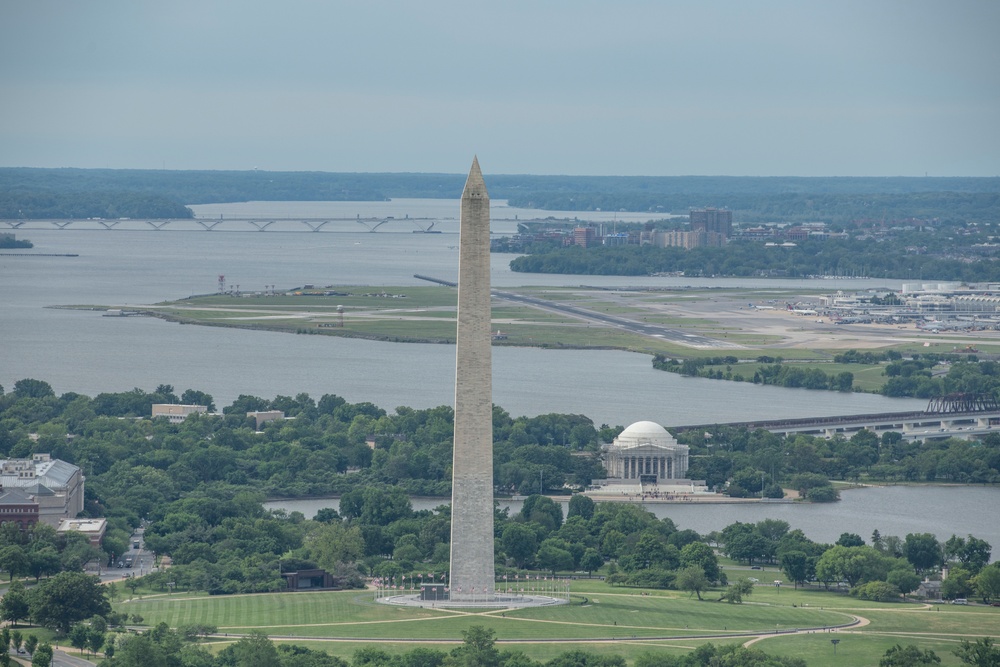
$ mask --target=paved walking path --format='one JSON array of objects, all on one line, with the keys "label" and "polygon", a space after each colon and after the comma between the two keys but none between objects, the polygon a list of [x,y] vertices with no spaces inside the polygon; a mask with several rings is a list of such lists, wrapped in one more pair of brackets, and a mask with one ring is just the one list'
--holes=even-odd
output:
[{"label": "paved walking path", "polygon": [[[841,626],[830,628],[824,628],[818,629],[814,628],[800,629],[792,631],[776,631],[772,633],[761,634],[743,643],[743,647],[748,647],[763,640],[780,636],[784,637],[792,635],[815,634],[819,632],[837,633],[846,632],[851,632],[859,628],[864,627],[870,624],[870,620],[864,617],[854,615],[855,622],[846,626]],[[850,627],[850,631],[845,629]]]}]

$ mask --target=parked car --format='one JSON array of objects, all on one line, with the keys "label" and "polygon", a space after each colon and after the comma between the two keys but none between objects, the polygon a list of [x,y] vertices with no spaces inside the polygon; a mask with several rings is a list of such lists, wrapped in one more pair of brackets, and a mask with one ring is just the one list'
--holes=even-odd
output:
[{"label": "parked car", "polygon": [[968,600],[964,598],[956,598],[950,602],[952,603],[950,604],[957,605],[968,605]]}]

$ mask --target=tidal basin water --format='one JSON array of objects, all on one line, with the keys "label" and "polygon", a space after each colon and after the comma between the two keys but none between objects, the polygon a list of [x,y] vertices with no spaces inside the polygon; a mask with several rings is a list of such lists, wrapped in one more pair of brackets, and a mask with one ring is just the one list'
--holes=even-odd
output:
[{"label": "tidal basin water", "polygon": [[[953,535],[964,537],[971,534],[993,545],[993,560],[1000,558],[1000,524],[995,520],[1000,503],[1000,487],[982,487],[922,485],[857,488],[841,491],[841,501],[833,503],[646,503],[642,506],[660,518],[669,517],[681,529],[692,529],[703,535],[719,530],[736,521],[753,523],[766,519],[784,520],[793,528],[800,528],[811,540],[833,544],[844,532],[859,534],[868,544],[874,529],[882,534],[903,537],[909,533],[932,533],[942,542]],[[301,512],[310,519],[320,508],[339,508],[339,500],[332,499],[275,500],[266,504],[267,508]],[[411,499],[414,510],[429,509],[450,503],[450,499],[416,497]],[[500,506],[508,508],[511,515],[521,510],[522,501],[498,499]],[[567,499],[562,504],[565,516]]]}]

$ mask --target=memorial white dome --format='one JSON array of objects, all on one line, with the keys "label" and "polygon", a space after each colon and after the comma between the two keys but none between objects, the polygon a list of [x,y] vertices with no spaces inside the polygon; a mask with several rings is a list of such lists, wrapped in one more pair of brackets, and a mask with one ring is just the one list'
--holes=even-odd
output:
[{"label": "memorial white dome", "polygon": [[646,438],[657,439],[665,436],[671,437],[665,428],[659,424],[651,421],[640,421],[632,424],[623,430],[619,437],[632,438]]},{"label": "memorial white dome", "polygon": [[613,446],[620,448],[632,448],[644,445],[651,445],[661,447],[677,446],[677,440],[661,425],[650,421],[641,421],[632,424],[625,429],[621,433],[614,441]]}]

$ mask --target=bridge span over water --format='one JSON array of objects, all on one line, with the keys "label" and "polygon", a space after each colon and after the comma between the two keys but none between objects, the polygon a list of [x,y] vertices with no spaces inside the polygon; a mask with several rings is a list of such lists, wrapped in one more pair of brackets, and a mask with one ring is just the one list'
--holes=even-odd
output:
[{"label": "bridge span over water", "polygon": [[[103,230],[160,231],[170,228],[187,231],[265,231],[272,230],[291,231],[296,229],[300,231],[319,232],[329,226],[340,226],[341,230],[375,232],[387,226],[417,233],[440,233],[433,229],[440,220],[427,218],[363,218],[359,216],[352,218],[262,217],[178,218],[131,218],[109,219],[98,218],[78,219],[0,219],[0,226],[17,230],[42,229],[65,229],[70,228]],[[364,227],[351,229],[352,224]]]},{"label": "bridge span over water", "polygon": [[848,438],[862,430],[870,430],[879,435],[891,431],[900,433],[906,441],[953,438],[978,439],[990,433],[1000,432],[1000,408],[995,401],[978,401],[933,399],[925,411],[900,412],[774,420],[749,421],[720,424],[687,425],[671,427],[671,431],[678,432],[724,426],[754,430],[763,429],[773,433],[785,435],[798,433],[829,438],[839,435]]}]

